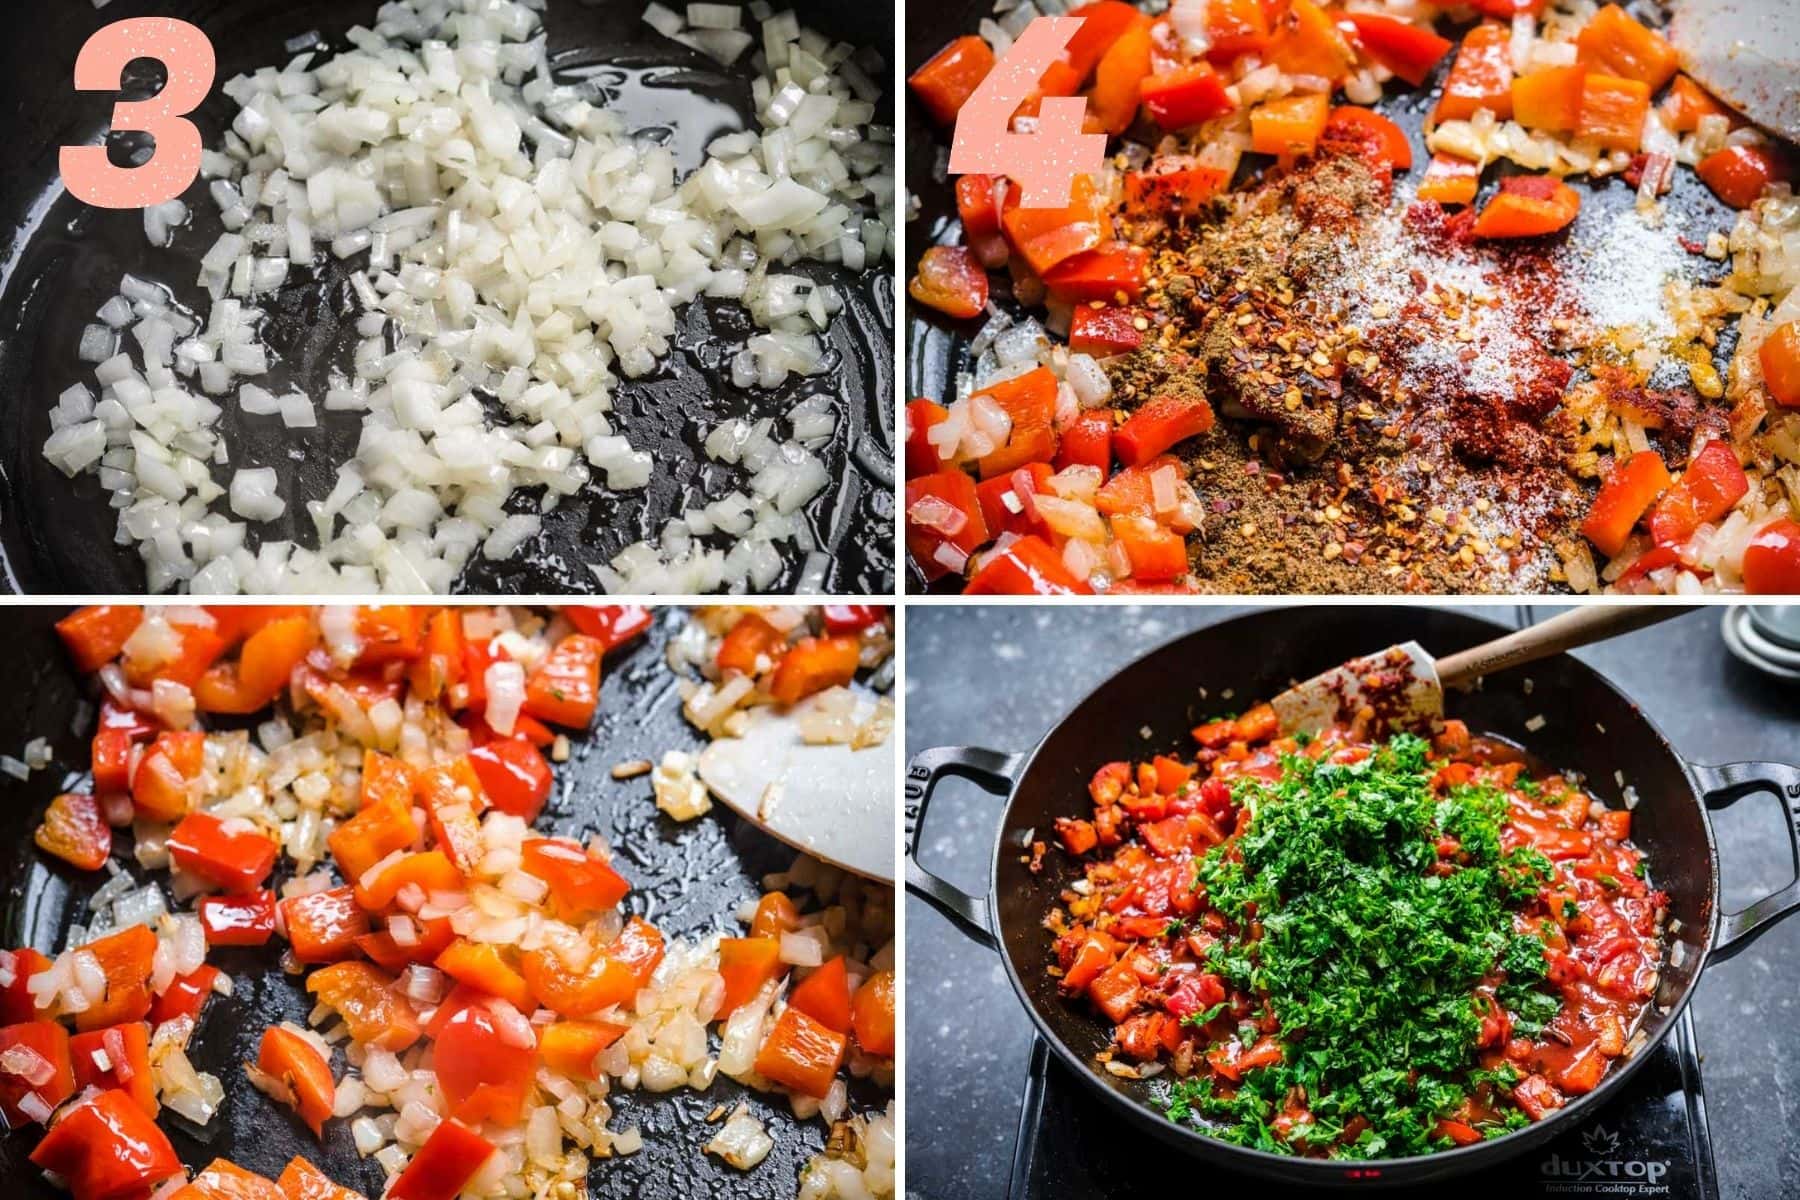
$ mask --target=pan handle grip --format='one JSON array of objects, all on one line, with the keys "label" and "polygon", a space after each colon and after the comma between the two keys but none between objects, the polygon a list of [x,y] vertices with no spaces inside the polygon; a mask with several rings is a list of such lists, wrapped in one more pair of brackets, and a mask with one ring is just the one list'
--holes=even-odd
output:
[{"label": "pan handle grip", "polygon": [[[1781,799],[1787,812],[1789,838],[1795,862],[1800,865],[1800,767],[1768,762],[1743,762],[1713,766],[1695,764],[1691,766],[1709,809],[1722,809],[1746,796],[1758,793],[1773,793]],[[1729,958],[1749,945],[1757,935],[1800,908],[1800,877],[1785,887],[1733,913],[1721,913],[1711,955],[1715,961]]]},{"label": "pan handle grip", "polygon": [[967,778],[993,795],[1005,795],[1011,788],[1022,757],[975,747],[942,747],[924,751],[910,758],[906,786],[906,886],[909,893],[919,896],[952,921],[967,937],[991,949],[996,948],[986,901],[960,889],[924,867],[919,859],[919,844],[926,812],[937,784],[947,776]]}]

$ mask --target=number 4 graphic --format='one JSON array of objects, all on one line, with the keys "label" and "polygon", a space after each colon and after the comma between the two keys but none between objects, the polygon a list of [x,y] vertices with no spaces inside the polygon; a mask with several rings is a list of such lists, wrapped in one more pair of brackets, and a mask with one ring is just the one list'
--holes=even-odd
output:
[{"label": "number 4 graphic", "polygon": [[1081,97],[1043,97],[1034,133],[1013,132],[1010,127],[1012,113],[1031,95],[1044,73],[1083,25],[1082,17],[1039,17],[1033,21],[975,90],[958,114],[949,167],[954,174],[980,173],[1005,175],[1021,187],[1023,207],[1054,208],[1068,205],[1075,176],[1101,170],[1105,155],[1105,134],[1081,132],[1086,101]]},{"label": "number 4 graphic", "polygon": [[124,69],[133,59],[153,58],[165,65],[167,80],[158,94],[144,101],[116,101],[112,117],[112,129],[148,133],[155,141],[154,153],[148,161],[136,167],[120,167],[110,163],[105,146],[61,147],[59,164],[65,185],[74,197],[92,206],[113,209],[141,208],[165,202],[181,194],[194,180],[200,168],[202,143],[198,129],[186,117],[207,97],[215,75],[215,51],[203,31],[190,23],[170,18],[132,18],[101,27],[83,46],[75,63],[74,86],[82,91],[117,91],[121,87]]}]

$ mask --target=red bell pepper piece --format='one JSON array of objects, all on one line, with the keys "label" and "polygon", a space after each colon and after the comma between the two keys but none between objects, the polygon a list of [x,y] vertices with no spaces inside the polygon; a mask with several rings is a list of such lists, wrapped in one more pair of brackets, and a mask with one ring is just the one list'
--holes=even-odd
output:
[{"label": "red bell pepper piece", "polygon": [[1720,199],[1734,208],[1746,209],[1756,202],[1771,183],[1787,179],[1789,174],[1783,161],[1767,148],[1759,146],[1729,146],[1702,159],[1695,168],[1697,174]]},{"label": "red bell pepper piece", "polygon": [[1193,216],[1204,212],[1209,201],[1226,190],[1231,180],[1223,168],[1203,163],[1195,156],[1167,155],[1157,158],[1146,170],[1126,172],[1123,177],[1123,195],[1126,206],[1133,210],[1160,214],[1164,216]]},{"label": "red bell pepper piece", "polygon": [[327,838],[327,843],[344,876],[353,882],[387,856],[412,846],[420,833],[410,805],[397,801],[365,805],[354,816],[340,823]]},{"label": "red bell pepper piece", "polygon": [[76,1200],[119,1200],[146,1195],[155,1185],[182,1172],[182,1165],[166,1135],[124,1091],[114,1089],[99,1093],[65,1113],[29,1156],[34,1164],[61,1177]]},{"label": "red bell pepper piece", "polygon": [[1210,0],[1206,10],[1207,58],[1219,66],[1227,65],[1244,53],[1259,53],[1267,48],[1271,39],[1271,13],[1278,13],[1280,9],[1261,0]]},{"label": "red bell pepper piece", "polygon": [[1749,490],[1749,481],[1733,450],[1721,439],[1706,444],[1650,512],[1650,530],[1657,545],[1678,545],[1687,541],[1702,525],[1716,520],[1728,513]]},{"label": "red bell pepper piece", "polygon": [[1743,577],[1746,591],[1753,594],[1800,595],[1800,523],[1782,516],[1764,525],[1752,537],[1743,555]]},{"label": "red bell pepper piece", "polygon": [[604,642],[584,634],[576,634],[562,638],[528,679],[523,712],[552,724],[584,731],[591,724],[598,705]]},{"label": "red bell pepper piece", "polygon": [[845,959],[841,954],[816,969],[790,992],[788,1003],[832,1031],[842,1034],[851,1030],[851,996]]},{"label": "red bell pepper piece", "polygon": [[961,108],[994,66],[995,58],[991,48],[980,36],[966,35],[955,39],[908,78],[908,86],[938,125],[953,125]]},{"label": "red bell pepper piece", "polygon": [[755,1068],[758,1074],[802,1094],[822,1098],[827,1092],[848,1049],[848,1034],[836,1032],[791,1005],[782,1014],[765,1040],[755,1060]]},{"label": "red bell pepper piece", "polygon": [[1077,175],[1072,187],[1070,202],[1062,208],[1028,208],[1023,206],[1021,192],[1017,189],[1008,191],[1003,209],[1002,224],[1008,242],[1024,258],[1031,269],[1041,276],[1064,259],[1098,246],[1104,238],[1104,199],[1089,176]]},{"label": "red bell pepper piece", "polygon": [[311,615],[282,616],[262,624],[244,640],[237,662],[212,665],[194,687],[196,703],[202,711],[244,715],[256,712],[273,701],[286,687],[294,670],[301,665],[317,641],[318,630]]},{"label": "red bell pepper piece", "polygon": [[861,647],[858,639],[844,636],[804,637],[791,647],[783,657],[769,684],[770,695],[780,704],[788,705],[830,687],[847,684],[853,679],[860,662]]},{"label": "red bell pepper piece", "polygon": [[127,682],[134,687],[147,688],[157,679],[169,680],[193,688],[211,665],[225,652],[226,642],[210,627],[170,623],[180,647],[173,656],[167,660],[152,662],[129,653],[124,654],[121,663]]},{"label": "red bell pepper piece", "polygon": [[135,742],[131,734],[123,730],[101,728],[92,739],[92,770],[96,795],[116,795],[128,792],[130,785],[130,767],[132,748]]},{"label": "red bell pepper piece", "polygon": [[1478,109],[1486,108],[1502,121],[1512,116],[1511,84],[1513,79],[1509,27],[1494,23],[1483,23],[1464,35],[1433,116],[1434,123],[1469,119]]},{"label": "red bell pepper piece", "polygon": [[250,892],[259,888],[272,869],[277,851],[276,843],[247,822],[224,822],[208,813],[194,812],[184,818],[169,835],[168,848],[175,863],[181,868],[213,884],[233,892]]},{"label": "red bell pepper piece", "polygon": [[203,964],[193,972],[176,978],[162,994],[156,997],[148,1018],[153,1027],[170,1020],[184,1017],[196,1021],[207,999],[213,994],[213,984],[219,974],[217,968]]},{"label": "red bell pepper piece", "polygon": [[1672,482],[1660,454],[1653,450],[1646,450],[1632,455],[1616,464],[1603,483],[1581,528],[1582,533],[1609,558],[1618,555],[1623,550],[1635,524]]},{"label": "red bell pepper piece", "polygon": [[410,884],[419,887],[424,893],[458,891],[464,887],[463,875],[443,850],[435,849],[407,854],[377,871],[365,872],[353,888],[358,905],[371,912],[379,912],[392,904],[399,891]]},{"label": "red bell pepper piece", "polygon": [[520,817],[528,822],[535,821],[550,793],[552,782],[551,769],[540,750],[526,742],[515,739],[505,739],[471,749],[467,756],[490,803],[499,810]]},{"label": "red bell pepper piece", "polygon": [[1052,296],[1067,303],[1084,304],[1092,301],[1133,302],[1141,297],[1148,258],[1147,251],[1140,247],[1115,245],[1087,251],[1063,260],[1044,273],[1044,281]]},{"label": "red bell pepper piece", "polygon": [[335,1086],[328,1063],[308,1040],[292,1030],[279,1026],[266,1028],[260,1043],[257,1065],[260,1070],[285,1086],[290,1093],[292,1106],[314,1135],[321,1138],[323,1122],[332,1115],[335,1098]]},{"label": "red bell pepper piece", "polygon": [[928,581],[952,572],[960,572],[968,555],[991,538],[980,508],[976,482],[960,469],[952,466],[906,481],[906,542],[911,559]]},{"label": "red bell pepper piece", "polygon": [[1082,19],[1082,25],[1068,43],[1063,58],[1070,68],[1077,86],[1086,81],[1108,49],[1127,31],[1142,19],[1138,8],[1121,0],[1092,0],[1068,11],[1067,16]]},{"label": "red bell pepper piece", "polygon": [[1071,350],[1102,358],[1135,350],[1143,344],[1147,334],[1136,325],[1139,320],[1147,320],[1142,310],[1129,307],[1097,306],[1083,303],[1072,310],[1069,341]]},{"label": "red bell pepper piece", "polygon": [[0,1025],[9,1025],[32,1021],[37,1018],[36,1005],[28,986],[30,978],[37,973],[49,968],[52,964],[47,956],[29,947],[9,952],[0,952],[0,967],[12,973],[12,981],[0,989]]},{"label": "red bell pepper piece", "polygon": [[868,1054],[892,1058],[896,1051],[895,1026],[895,976],[893,970],[880,970],[869,975],[857,989],[852,999],[851,1024],[856,1043]]},{"label": "red bell pepper piece", "polygon": [[420,609],[410,605],[360,606],[355,613],[355,627],[360,646],[356,662],[357,666],[371,666],[393,661],[412,661],[420,656],[424,649],[424,636],[420,621]]},{"label": "red bell pepper piece", "polygon": [[930,400],[921,398],[908,402],[905,409],[906,431],[906,473],[908,478],[929,474],[939,469],[943,462],[928,436],[930,430],[948,418],[948,409]]},{"label": "red bell pepper piece", "polygon": [[1511,176],[1501,181],[1501,189],[1483,207],[1472,228],[1473,235],[1479,238],[1506,238],[1542,236],[1563,229],[1574,221],[1581,203],[1580,195],[1562,181],[1546,176]]},{"label": "red bell pepper piece", "polygon": [[1053,470],[1048,464],[1035,463],[985,481],[977,489],[985,521],[992,535],[1006,533],[1025,534],[1041,530],[1042,525],[1037,517],[1032,498],[1044,490]]},{"label": "red bell pepper piece", "polygon": [[[77,1086],[72,1066],[71,1040],[63,1025],[51,1020],[29,1020],[0,1027],[0,1054],[18,1047],[35,1053],[43,1063],[30,1073],[15,1074],[0,1068],[0,1111],[13,1129],[44,1119],[43,1110],[53,1110],[74,1094]],[[37,1104],[26,1100],[27,1096],[35,1097]]]},{"label": "red bell pepper piece", "polygon": [[983,479],[1009,473],[1030,463],[1052,461],[1056,448],[1056,434],[1053,426],[1057,393],[1057,380],[1048,367],[1040,367],[990,386],[976,394],[988,396],[1009,415],[1011,426],[1006,444],[981,458],[980,467]]},{"label": "red bell pepper piece", "polygon": [[1114,135],[1123,134],[1135,121],[1139,105],[1139,87],[1152,66],[1152,22],[1147,14],[1140,14],[1140,19],[1129,26],[1105,53],[1097,66],[1094,83],[1088,94],[1088,110],[1085,128]]},{"label": "red bell pepper piece", "polygon": [[1103,477],[1110,468],[1112,455],[1111,444],[1114,424],[1109,411],[1090,411],[1082,414],[1062,432],[1055,468],[1058,472],[1074,465],[1092,466],[1100,470]]},{"label": "red bell pepper piece", "polygon": [[972,247],[980,240],[993,238],[1000,233],[1001,208],[999,199],[1004,177],[974,173],[958,176],[955,189],[958,212],[963,228],[964,243]]},{"label": "red bell pepper piece", "polygon": [[718,1015],[723,1018],[754,997],[768,981],[779,978],[788,969],[780,960],[780,943],[777,937],[752,936],[745,938],[722,938],[719,944],[719,972],[725,983],[725,993]]},{"label": "red bell pepper piece", "polygon": [[454,1200],[495,1151],[495,1147],[480,1135],[453,1118],[440,1123],[395,1180],[388,1193],[388,1200]]},{"label": "red bell pepper piece", "polygon": [[105,820],[93,795],[66,792],[54,798],[34,834],[34,840],[39,848],[82,870],[98,871],[111,855],[112,830]]},{"label": "red bell pepper piece", "polygon": [[467,1122],[491,1121],[502,1126],[517,1125],[536,1069],[535,1047],[522,1047],[509,1043],[501,1033],[497,1020],[485,1004],[465,1006],[449,1020],[435,1038],[434,1059],[438,1085],[452,1117]]},{"label": "red bell pepper piece", "polygon": [[290,1160],[277,1182],[284,1200],[367,1200],[361,1194],[337,1184],[302,1157],[297,1156]]},{"label": "red bell pepper piece", "polygon": [[198,777],[204,765],[204,734],[194,731],[160,732],[150,748],[139,760],[131,779],[131,790],[134,807],[139,815],[158,821],[175,821],[184,816],[192,804],[190,783]]},{"label": "red bell pepper piece", "polygon": [[106,977],[104,998],[75,1016],[77,1029],[83,1031],[143,1019],[150,1011],[152,997],[148,986],[157,940],[153,932],[140,924],[92,942],[85,947],[99,962]]},{"label": "red bell pepper piece", "polygon": [[921,256],[917,272],[907,285],[908,294],[916,301],[956,319],[970,319],[980,314],[987,304],[989,289],[986,271],[969,248],[961,246],[931,246]]},{"label": "red bell pepper piece", "polygon": [[1124,546],[1131,565],[1131,578],[1144,582],[1164,582],[1178,578],[1189,571],[1185,540],[1148,517],[1132,515],[1116,515],[1111,518],[1112,533]]},{"label": "red bell pepper piece", "polygon": [[209,945],[258,946],[266,944],[275,931],[275,898],[272,891],[265,889],[242,895],[203,897],[198,906],[198,913]]},{"label": "red bell pepper piece", "polygon": [[715,660],[721,671],[756,676],[774,666],[786,650],[787,636],[756,613],[746,613],[730,628],[722,639]]},{"label": "red bell pepper piece", "polygon": [[1068,570],[1055,548],[1041,538],[1032,535],[1019,538],[989,556],[965,589],[965,594],[1036,594],[1041,595],[1090,594],[1092,590],[1086,581],[1076,579]]},{"label": "red bell pepper piece", "polygon": [[1151,75],[1143,80],[1140,89],[1140,100],[1159,125],[1170,130],[1186,128],[1233,111],[1236,105],[1227,91],[1224,82],[1209,64],[1202,62],[1176,68]]},{"label": "red bell pepper piece", "polygon": [[833,634],[855,633],[881,622],[888,610],[882,605],[824,605],[820,611],[826,631]]},{"label": "red bell pepper piece", "polygon": [[1412,150],[1404,131],[1392,120],[1367,108],[1351,105],[1344,105],[1330,110],[1322,137],[1326,143],[1334,146],[1353,147],[1370,163],[1385,164],[1391,171],[1402,172],[1409,170],[1412,164]]},{"label": "red bell pepper piece", "polygon": [[614,605],[610,606],[570,605],[561,609],[562,613],[579,632],[598,639],[606,651],[610,651],[646,632],[654,621],[654,613],[643,605]]},{"label": "red bell pepper piece", "polygon": [[1135,466],[1156,457],[1179,442],[1210,430],[1214,423],[1214,415],[1210,405],[1204,398],[1196,396],[1162,396],[1154,398],[1141,406],[1113,434],[1113,448],[1119,460],[1128,466]]},{"label": "red bell pepper piece", "polygon": [[520,865],[522,870],[545,881],[559,919],[575,923],[592,914],[616,907],[629,891],[629,883],[608,864],[591,855],[577,843],[556,838],[531,838],[521,846]]},{"label": "red bell pepper piece", "polygon": [[1352,12],[1344,16],[1354,26],[1358,39],[1369,56],[1414,87],[1421,86],[1451,47],[1453,42],[1439,36],[1430,29],[1378,14]]},{"label": "red bell pepper piece", "polygon": [[149,1053],[150,1026],[140,1020],[77,1035],[68,1042],[75,1088],[122,1089],[153,1119],[159,1110]]},{"label": "red bell pepper piece", "polygon": [[142,621],[142,607],[134,605],[97,605],[82,608],[56,622],[55,627],[79,670],[85,673],[94,672],[119,656],[125,643]]},{"label": "red bell pepper piece", "polygon": [[289,897],[279,902],[282,924],[286,931],[295,958],[302,963],[324,963],[338,961],[351,955],[356,948],[356,939],[369,932],[368,916],[356,902],[351,886],[344,886],[306,895]]},{"label": "red bell pepper piece", "polygon": [[1781,324],[1769,332],[1758,348],[1758,359],[1763,375],[1765,389],[1777,405],[1788,408],[1800,408],[1800,320],[1790,320]]}]

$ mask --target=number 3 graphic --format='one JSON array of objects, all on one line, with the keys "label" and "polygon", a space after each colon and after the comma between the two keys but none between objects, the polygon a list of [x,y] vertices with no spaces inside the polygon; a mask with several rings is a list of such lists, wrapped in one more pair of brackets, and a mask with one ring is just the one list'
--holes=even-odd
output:
[{"label": "number 3 graphic", "polygon": [[106,146],[61,147],[60,166],[65,185],[74,197],[92,206],[113,209],[141,208],[171,200],[185,190],[199,173],[202,145],[198,128],[185,118],[206,98],[215,75],[215,52],[205,34],[193,24],[170,18],[132,18],[101,28],[83,46],[75,63],[74,86],[81,91],[117,91],[121,87],[124,68],[136,58],[154,58],[166,67],[167,81],[158,94],[146,100],[114,103],[112,129],[148,133],[156,142],[150,160],[136,167],[118,167],[109,162]]}]

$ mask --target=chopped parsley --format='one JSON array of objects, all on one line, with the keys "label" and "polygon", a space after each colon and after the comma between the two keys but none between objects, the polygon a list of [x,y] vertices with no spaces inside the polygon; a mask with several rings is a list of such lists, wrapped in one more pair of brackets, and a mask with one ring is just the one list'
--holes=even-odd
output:
[{"label": "chopped parsley", "polygon": [[[1260,937],[1227,937],[1208,948],[1206,965],[1236,987],[1265,998],[1285,1054],[1281,1063],[1250,1069],[1228,1095],[1204,1075],[1171,1083],[1165,1096],[1168,1117],[1201,1125],[1224,1140],[1278,1153],[1326,1152],[1339,1157],[1368,1158],[1425,1153],[1445,1143],[1434,1128],[1478,1087],[1507,1087],[1518,1078],[1511,1066],[1487,1073],[1474,1068],[1483,1010],[1476,985],[1503,971],[1498,997],[1522,1030],[1553,1018],[1561,1001],[1540,988],[1546,974],[1542,941],[1513,931],[1513,911],[1538,893],[1550,876],[1550,863],[1534,850],[1501,851],[1500,833],[1508,813],[1505,793],[1490,784],[1461,785],[1438,795],[1425,741],[1399,734],[1361,762],[1343,765],[1295,755],[1285,759],[1279,783],[1244,778],[1234,788],[1247,822],[1236,841],[1212,849],[1197,863],[1196,882],[1237,931],[1260,927]],[[1280,1137],[1271,1128],[1295,1094],[1307,1101]],[[1443,868],[1437,846],[1447,836],[1459,845],[1452,870]],[[1358,1116],[1368,1123],[1352,1140],[1344,1135]],[[1246,1046],[1259,1034],[1249,1027],[1239,1033]]]}]

